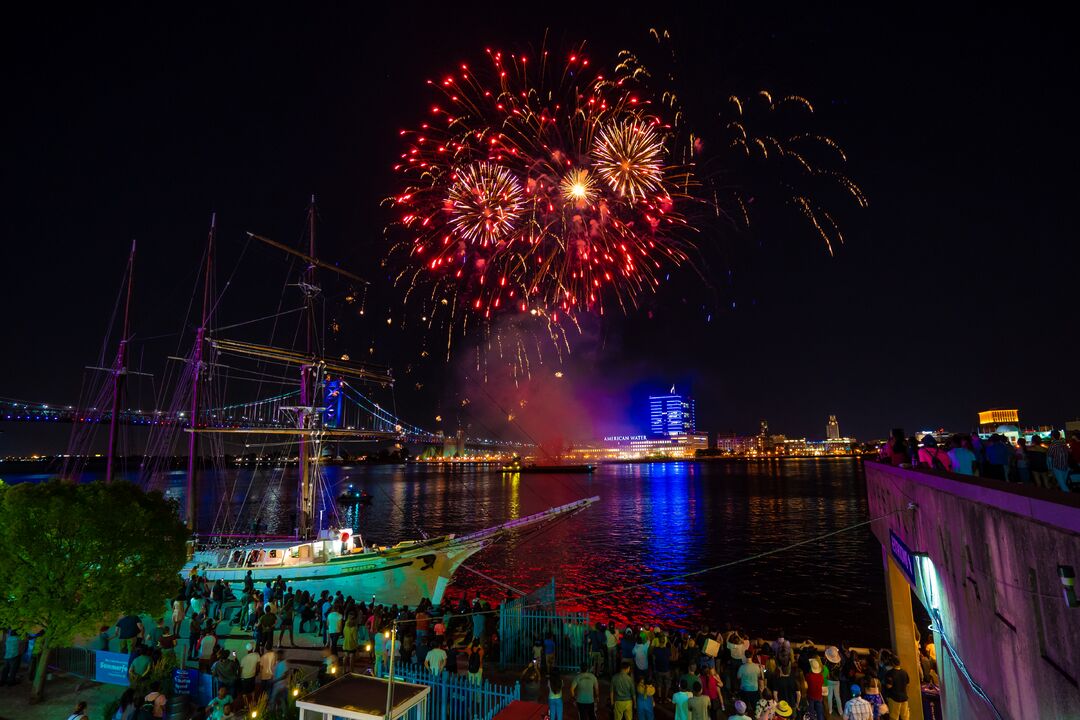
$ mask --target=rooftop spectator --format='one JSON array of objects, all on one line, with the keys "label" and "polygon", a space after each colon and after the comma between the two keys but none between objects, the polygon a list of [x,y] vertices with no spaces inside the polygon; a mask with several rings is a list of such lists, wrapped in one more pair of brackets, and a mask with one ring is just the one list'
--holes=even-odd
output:
[{"label": "rooftop spectator", "polygon": [[1047,450],[1047,468],[1057,482],[1059,489],[1066,493],[1070,492],[1069,479],[1070,472],[1069,461],[1069,448],[1062,439],[1061,434],[1057,429],[1051,432],[1050,444]]},{"label": "rooftop spectator", "polygon": [[918,462],[919,466],[932,469],[946,471],[952,471],[952,462],[947,452],[939,448],[935,437],[931,434],[927,434],[922,439],[922,446],[918,451]]},{"label": "rooftop spectator", "polygon": [[969,440],[966,436],[957,434],[951,438],[951,448],[947,453],[952,464],[953,472],[965,475],[974,475],[977,463],[977,459],[974,453],[966,447],[965,440]]}]

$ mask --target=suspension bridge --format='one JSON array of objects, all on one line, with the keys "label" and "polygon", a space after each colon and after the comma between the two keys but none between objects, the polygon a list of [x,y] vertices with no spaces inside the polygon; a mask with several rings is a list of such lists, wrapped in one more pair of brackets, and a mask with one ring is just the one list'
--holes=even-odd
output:
[{"label": "suspension bridge", "polygon": [[[323,403],[315,408],[318,416],[315,426],[308,431],[329,439],[340,436],[364,438],[367,431],[372,441],[391,439],[404,444],[419,445],[441,445],[451,442],[459,449],[512,452],[529,448],[530,444],[495,438],[447,434],[422,428],[407,422],[344,380],[334,380],[326,383]],[[198,414],[193,424],[189,413],[181,410],[152,410],[137,408],[119,408],[116,423],[127,426],[171,426],[198,431],[280,434],[296,434],[297,428],[294,411],[299,401],[300,390],[288,392],[255,400],[208,408]],[[0,422],[48,424],[109,424],[112,419],[112,407],[87,407],[0,397]]]}]

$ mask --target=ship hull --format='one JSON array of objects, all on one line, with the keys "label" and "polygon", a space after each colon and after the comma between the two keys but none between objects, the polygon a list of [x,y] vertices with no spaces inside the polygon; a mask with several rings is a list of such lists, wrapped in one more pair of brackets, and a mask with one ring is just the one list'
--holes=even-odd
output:
[{"label": "ship hull", "polygon": [[[257,590],[280,577],[295,591],[304,590],[317,594],[326,589],[332,594],[338,591],[359,601],[367,601],[373,597],[378,604],[415,606],[425,597],[435,604],[442,603],[444,592],[458,567],[470,557],[484,547],[484,543],[457,544],[452,539],[417,548],[409,552],[388,551],[363,553],[335,559],[329,562],[287,566],[209,567],[204,571],[209,581],[223,580],[239,594],[243,587],[246,574],[250,569]],[[196,557],[195,563],[204,558]]]},{"label": "ship hull", "polygon": [[198,566],[210,582],[221,579],[240,594],[247,572],[251,572],[257,590],[281,577],[294,591],[305,590],[317,595],[324,590],[334,593],[338,591],[359,601],[375,600],[378,604],[415,606],[424,598],[437,605],[442,602],[445,590],[459,567],[471,556],[492,544],[522,529],[582,510],[599,499],[591,497],[460,537],[451,535],[419,541],[406,541],[389,548],[329,556],[323,561],[295,561],[290,552],[280,552],[290,546],[278,546],[273,560],[248,566],[219,564],[232,555],[229,551],[198,551],[184,570],[185,575]]}]

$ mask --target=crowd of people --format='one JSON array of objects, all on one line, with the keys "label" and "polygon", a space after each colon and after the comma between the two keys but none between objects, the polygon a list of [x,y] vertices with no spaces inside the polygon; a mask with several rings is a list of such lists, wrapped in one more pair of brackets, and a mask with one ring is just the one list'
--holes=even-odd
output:
[{"label": "crowd of people", "polygon": [[[102,627],[89,647],[128,652],[130,687],[121,697],[113,720],[165,717],[168,698],[159,681],[147,679],[152,666],[169,652],[213,677],[214,698],[193,717],[210,720],[242,718],[265,696],[269,708],[285,701],[294,680],[285,647],[297,647],[293,633],[309,636],[299,647],[322,649],[317,682],[327,682],[339,673],[367,669],[379,676],[393,653],[395,661],[434,675],[459,675],[480,686],[487,663],[499,653],[498,617],[489,603],[479,599],[436,607],[426,600],[413,609],[358,602],[339,593],[294,591],[279,579],[257,589],[249,577],[238,598],[222,583],[211,583],[198,571],[186,578],[165,616],[148,623],[136,615],[123,615],[113,627]],[[574,703],[579,720],[595,720],[609,710],[611,720],[654,720],[656,708],[667,705],[677,720],[773,720],[780,718],[905,719],[911,692],[919,702],[919,689],[892,650],[870,651],[865,656],[844,644],[823,649],[809,641],[794,644],[782,636],[768,643],[739,631],[664,632],[660,627],[617,630],[614,624],[591,627],[562,627],[563,641],[554,630],[534,639],[534,660],[521,676],[536,683],[540,700],[548,701],[550,720],[564,720],[564,697]],[[239,651],[227,649],[216,628],[224,621],[232,631],[237,625],[252,634]],[[917,680],[936,685],[933,644],[923,647]],[[560,652],[587,658],[578,674],[565,677],[558,671]],[[20,636],[9,632],[5,644],[15,649]]]},{"label": "crowd of people", "polygon": [[[133,689],[122,697],[114,720],[134,720],[142,716],[161,718],[167,698],[159,683],[148,685],[150,671],[166,653],[174,653],[181,665],[193,665],[213,679],[214,698],[208,706],[198,709],[194,717],[221,720],[243,717],[265,697],[270,709],[286,701],[295,680],[286,648],[320,649],[322,658],[314,680],[321,685],[343,672],[359,672],[364,668],[381,675],[392,647],[397,663],[416,663],[439,673],[456,667],[462,654],[471,656],[465,661],[470,679],[479,684],[483,671],[483,658],[495,625],[491,604],[478,599],[439,609],[426,600],[414,609],[360,602],[342,593],[295,591],[281,577],[257,587],[249,571],[239,594],[221,581],[210,582],[198,567],[185,578],[165,614],[150,624],[138,615],[123,615],[113,627],[103,626],[88,646],[95,650],[115,649],[128,654],[128,676]],[[238,627],[251,635],[237,651],[226,648],[225,639]],[[476,637],[462,647],[449,639],[467,634]],[[395,622],[404,629],[391,635]],[[218,635],[221,627],[227,627],[226,636]]]},{"label": "crowd of people", "polygon": [[[300,647],[322,653],[315,682],[324,683],[343,672],[369,671],[380,676],[391,657],[416,672],[463,677],[461,682],[481,684],[486,669],[499,653],[498,613],[485,600],[464,598],[438,607],[425,600],[413,609],[358,601],[341,593],[296,591],[280,578],[257,587],[249,572],[238,594],[220,581],[210,582],[198,568],[185,578],[164,616],[149,622],[136,615],[123,615],[113,627],[103,627],[89,646],[128,652],[130,688],[122,697],[113,720],[165,717],[167,698],[160,682],[149,679],[151,669],[167,653],[174,653],[182,665],[193,665],[213,679],[213,701],[197,710],[195,719],[222,720],[243,717],[265,697],[268,708],[285,702],[295,681],[286,649]],[[933,643],[919,649],[921,661],[913,677],[890,649],[861,654],[846,644],[823,647],[808,641],[793,643],[780,634],[775,641],[756,640],[740,630],[663,631],[659,627],[616,630],[615,624],[556,624],[533,640],[533,659],[521,676],[548,703],[550,720],[564,720],[564,698],[573,703],[579,719],[654,720],[657,708],[667,706],[677,720],[774,720],[778,718],[868,720],[907,718],[909,702],[921,702],[920,686],[937,684]],[[230,650],[217,630],[224,625],[234,639],[237,627],[251,635],[237,650]],[[559,670],[571,658],[585,660],[578,673],[564,676]],[[12,632],[6,644],[16,646],[19,637]]]},{"label": "crowd of people", "polygon": [[[597,625],[587,636],[589,659],[570,681],[569,690],[580,720],[596,720],[601,714],[601,700],[607,699],[613,720],[653,720],[657,706],[670,705],[676,720],[773,720],[777,718],[813,718],[840,717],[846,720],[868,720],[888,716],[903,720],[909,713],[909,693],[914,693],[914,702],[922,702],[918,685],[911,691],[911,677],[891,650],[869,651],[865,656],[845,644],[820,648],[808,640],[794,645],[781,634],[775,641],[756,640],[737,630],[668,633],[659,628],[617,631],[614,626]],[[548,692],[551,720],[561,720],[563,714],[564,680],[557,672],[548,672]],[[918,675],[936,684],[932,643]],[[600,692],[600,677],[610,677],[610,688],[606,695]]]},{"label": "crowd of people", "polygon": [[1014,445],[1006,435],[995,433],[984,439],[978,434],[957,434],[940,439],[928,433],[919,440],[914,437],[905,438],[903,431],[896,429],[881,450],[881,461],[904,467],[920,467],[1046,488],[1055,488],[1065,492],[1075,492],[1080,486],[1080,431],[1073,430],[1066,441],[1058,430],[1053,430],[1046,441],[1038,434],[1033,434],[1029,442],[1025,437],[1019,437]]}]

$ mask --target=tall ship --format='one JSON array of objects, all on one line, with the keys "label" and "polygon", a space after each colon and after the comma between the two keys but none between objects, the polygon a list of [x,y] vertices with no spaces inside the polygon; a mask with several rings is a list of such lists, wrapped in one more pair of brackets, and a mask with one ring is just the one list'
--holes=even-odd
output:
[{"label": "tall ship", "polygon": [[[365,279],[317,258],[315,242],[317,216],[314,196],[308,209],[304,250],[249,232],[246,241],[268,247],[290,261],[276,313],[225,325],[216,321],[225,292],[214,285],[217,223],[213,216],[191,305],[199,308],[189,353],[171,357],[154,403],[163,409],[148,414],[125,410],[125,389],[130,380],[146,374],[128,367],[135,252],[133,245],[117,308],[123,307],[119,346],[112,366],[94,368],[104,380],[80,401],[85,422],[74,423],[65,476],[78,476],[94,426],[109,425],[105,481],[118,475],[117,447],[123,424],[146,426],[146,447],[137,469],[140,484],[149,489],[169,490],[183,471],[183,515],[194,536],[185,573],[196,569],[212,581],[221,579],[238,590],[250,575],[258,587],[279,577],[295,589],[336,591],[385,604],[414,605],[426,598],[438,605],[456,573],[471,556],[499,542],[519,539],[594,504],[599,498],[588,497],[476,531],[400,540],[391,544],[370,543],[336,508],[336,495],[324,473],[325,461],[344,445],[441,441],[441,436],[405,423],[373,397],[375,392],[392,392],[395,378],[389,368],[352,361],[347,353],[330,352],[326,303],[320,277],[327,274],[337,281],[336,298],[348,304],[367,292]],[[291,347],[273,343],[281,317],[298,318]],[[258,328],[270,322],[270,344],[230,336],[229,330]],[[227,468],[226,447],[255,448],[246,470],[234,455],[232,470]],[[267,503],[267,496],[289,497],[289,474],[295,474],[295,504]],[[208,494],[221,496],[212,519],[198,516]],[[240,385],[249,399],[237,402],[227,394]],[[298,307],[282,310],[286,297],[298,295]],[[186,469],[177,469],[175,456],[186,449]]]}]

